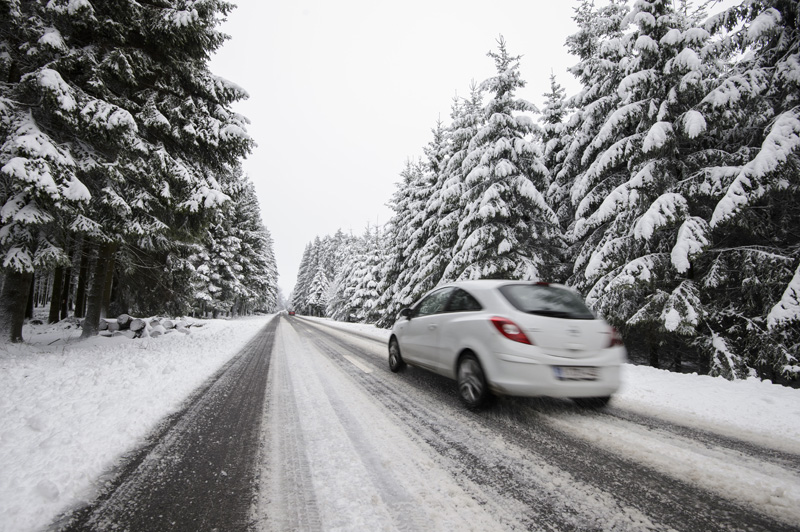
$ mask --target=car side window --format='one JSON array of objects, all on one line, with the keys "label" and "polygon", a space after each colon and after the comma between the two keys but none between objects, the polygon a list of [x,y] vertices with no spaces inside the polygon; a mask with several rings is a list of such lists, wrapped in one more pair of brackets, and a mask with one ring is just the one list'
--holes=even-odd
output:
[{"label": "car side window", "polygon": [[435,291],[422,300],[412,313],[412,317],[423,316],[439,313],[443,312],[448,299],[453,288],[448,287]]},{"label": "car side window", "polygon": [[463,289],[455,289],[455,290],[449,302],[446,310],[449,312],[477,311],[482,309],[480,303],[472,296]]}]

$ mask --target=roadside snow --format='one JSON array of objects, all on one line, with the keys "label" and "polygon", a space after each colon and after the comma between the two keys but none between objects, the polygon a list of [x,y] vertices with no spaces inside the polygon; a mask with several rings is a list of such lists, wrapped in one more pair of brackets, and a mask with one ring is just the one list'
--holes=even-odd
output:
[{"label": "roadside snow", "polygon": [[79,340],[80,331],[65,325],[24,327],[25,344],[0,344],[0,512],[0,532],[36,530],[46,526],[59,512],[92,499],[98,478],[115,466],[123,454],[136,448],[163,417],[179,410],[186,398],[243,347],[273,316],[226,320],[193,320],[189,335],[176,332],[159,337],[132,340],[122,336]]}]

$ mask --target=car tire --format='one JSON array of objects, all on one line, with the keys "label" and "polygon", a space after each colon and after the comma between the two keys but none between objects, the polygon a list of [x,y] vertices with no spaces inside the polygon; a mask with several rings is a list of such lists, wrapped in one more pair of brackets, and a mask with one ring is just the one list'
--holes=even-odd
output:
[{"label": "car tire", "polygon": [[389,343],[389,358],[388,356],[389,366],[390,370],[395,373],[403,371],[407,365],[403,359],[400,350],[399,345],[396,339],[392,338]]},{"label": "car tire", "polygon": [[607,405],[611,398],[610,396],[606,396],[602,397],[595,397],[577,398],[573,398],[573,401],[580,407],[584,409],[596,410],[604,407]]},{"label": "car tire", "polygon": [[458,363],[457,376],[458,392],[461,400],[469,409],[477,409],[487,404],[491,396],[485,376],[484,372],[477,358],[473,354],[469,353],[462,356]]}]

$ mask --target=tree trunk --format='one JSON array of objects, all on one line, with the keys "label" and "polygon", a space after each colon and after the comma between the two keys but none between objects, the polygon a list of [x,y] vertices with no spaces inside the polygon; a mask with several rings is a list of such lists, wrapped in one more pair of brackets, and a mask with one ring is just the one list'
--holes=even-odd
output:
[{"label": "tree trunk", "polygon": [[651,366],[655,368],[660,368],[659,354],[659,350],[658,345],[655,341],[650,344],[649,361]]},{"label": "tree trunk", "polygon": [[74,313],[75,317],[81,318],[85,316],[86,286],[89,273],[89,258],[90,250],[86,247],[85,242],[81,244],[81,255],[75,299],[75,309]]},{"label": "tree trunk", "polygon": [[109,318],[109,309],[111,300],[114,275],[115,260],[114,253],[116,252],[117,244],[108,244],[110,247],[104,262],[105,278],[105,282],[103,287],[102,300],[100,311],[100,318]]},{"label": "tree trunk", "polygon": [[67,267],[62,281],[63,287],[61,296],[60,315],[60,319],[62,320],[67,318],[69,314],[69,303],[71,291],[72,279],[72,269]]},{"label": "tree trunk", "polygon": [[59,321],[59,315],[61,304],[61,298],[63,274],[63,267],[57,266],[53,273],[53,282],[50,303],[48,322],[51,324]]},{"label": "tree trunk", "polygon": [[32,320],[34,313],[34,276],[35,275],[31,274],[31,278],[28,299],[26,303],[25,313],[25,317]]},{"label": "tree trunk", "polygon": [[22,332],[26,311],[30,297],[30,288],[33,278],[33,273],[22,273],[11,270],[7,271],[0,300],[0,338],[5,338],[14,343],[23,342]]},{"label": "tree trunk", "polygon": [[109,262],[109,257],[113,256],[115,245],[111,243],[101,243],[96,246],[96,251],[93,251],[90,261],[90,268],[93,272],[88,287],[86,316],[83,322],[81,338],[87,338],[98,335],[99,330],[99,324],[101,317],[101,311],[106,283],[106,276],[111,274],[105,270]]}]

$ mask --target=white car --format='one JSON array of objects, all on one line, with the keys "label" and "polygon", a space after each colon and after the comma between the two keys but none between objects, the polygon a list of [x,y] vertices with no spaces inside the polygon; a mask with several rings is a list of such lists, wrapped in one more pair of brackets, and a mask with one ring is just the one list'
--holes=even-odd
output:
[{"label": "white car", "polygon": [[457,380],[460,398],[470,409],[482,406],[492,394],[520,396],[544,396],[572,398],[583,407],[603,407],[620,385],[620,368],[627,356],[623,342],[616,330],[591,312],[577,293],[564,285],[510,280],[481,280],[458,282],[442,286],[428,293],[410,309],[403,309],[394,324],[389,342],[389,365],[392,372],[402,371],[407,363]]}]

